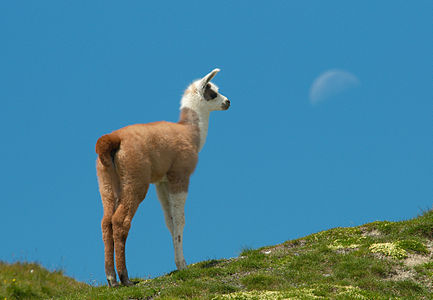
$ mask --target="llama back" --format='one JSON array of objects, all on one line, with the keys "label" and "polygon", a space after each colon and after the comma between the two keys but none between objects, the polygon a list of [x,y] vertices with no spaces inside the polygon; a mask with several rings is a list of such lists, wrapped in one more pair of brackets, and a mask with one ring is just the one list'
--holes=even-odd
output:
[{"label": "llama back", "polygon": [[[193,142],[195,136],[183,126],[176,123],[161,121],[144,124],[137,124],[128,126],[115,131],[110,134],[120,138],[120,146],[115,158],[116,166],[120,174],[131,174],[131,172],[147,178],[153,183],[162,180],[169,170],[191,173],[195,170],[190,167],[191,163],[195,166],[197,159],[197,148]],[[150,170],[145,174],[141,174],[144,170]]]}]

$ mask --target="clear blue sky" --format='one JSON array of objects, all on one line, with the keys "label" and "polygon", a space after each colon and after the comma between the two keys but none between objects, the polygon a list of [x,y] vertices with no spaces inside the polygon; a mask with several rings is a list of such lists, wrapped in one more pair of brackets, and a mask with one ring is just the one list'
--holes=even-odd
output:
[{"label": "clear blue sky", "polygon": [[[353,226],[377,220],[399,220],[411,218],[432,206],[432,55],[433,51],[431,1],[269,1],[132,1],[1,1],[0,6],[0,94],[1,156],[0,261],[35,260],[50,268],[64,268],[67,274],[83,281],[105,282],[100,224],[102,209],[96,181],[94,144],[99,136],[129,124],[162,120],[177,121],[180,97],[189,83],[216,67],[222,70],[213,80],[231,101],[232,107],[227,112],[215,112],[211,117],[208,137],[192,180],[187,201],[184,252],[188,263],[214,258],[234,257],[245,247],[258,247],[278,243],[337,226]],[[131,276],[157,276],[175,269],[171,240],[153,186],[135,216],[127,244],[127,262]],[[320,75],[339,70],[341,77],[327,80],[320,102],[310,98],[311,88]]]}]

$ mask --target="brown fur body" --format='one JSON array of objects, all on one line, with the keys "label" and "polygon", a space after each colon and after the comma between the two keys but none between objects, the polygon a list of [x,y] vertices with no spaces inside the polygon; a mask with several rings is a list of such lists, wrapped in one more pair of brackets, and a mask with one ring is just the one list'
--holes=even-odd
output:
[{"label": "brown fur body", "polygon": [[125,258],[125,243],[131,225],[131,221],[140,203],[145,197],[150,183],[165,182],[168,188],[168,192],[173,194],[188,191],[189,177],[194,171],[198,158],[199,134],[196,115],[194,111],[182,109],[179,123],[159,122],[144,124],[138,124],[125,127],[103,136],[97,141],[95,149],[99,156],[97,163],[97,172],[100,191],[104,209],[104,214],[102,222],[102,230],[105,247],[105,255],[106,273],[115,278],[113,257],[115,252],[116,266],[121,282],[129,284],[127,276]]},{"label": "brown fur body", "polygon": [[[96,151],[102,160],[97,165],[107,166],[107,158],[112,154],[119,176],[128,175],[136,180],[143,182],[154,183],[159,182],[165,176],[180,174],[184,176],[190,175],[194,170],[197,161],[199,137],[198,130],[191,130],[194,125],[182,120],[178,123],[164,122],[165,121],[145,124],[138,124],[132,125],[122,128],[100,138],[96,145]],[[111,142],[112,148],[104,145],[108,139]],[[118,151],[113,153],[113,149]],[[184,113],[182,110],[181,117]],[[99,141],[103,140],[104,144]]]}]

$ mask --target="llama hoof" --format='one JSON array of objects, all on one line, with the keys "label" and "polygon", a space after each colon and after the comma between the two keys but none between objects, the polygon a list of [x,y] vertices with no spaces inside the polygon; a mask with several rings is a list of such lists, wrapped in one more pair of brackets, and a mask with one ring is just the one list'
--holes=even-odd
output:
[{"label": "llama hoof", "polygon": [[187,268],[187,265],[185,260],[180,261],[182,262],[176,263],[178,271],[179,270],[183,270]]},{"label": "llama hoof", "polygon": [[138,282],[128,280],[124,282],[122,282],[122,285],[126,286],[130,287],[128,286],[133,286],[137,284]]},{"label": "llama hoof", "polygon": [[124,282],[122,282],[122,285],[126,286],[130,287],[128,286],[133,286],[138,284],[139,282],[140,284],[140,281],[130,280],[129,279]]},{"label": "llama hoof", "polygon": [[137,282],[130,281],[128,275],[126,271],[121,273],[120,272],[119,277],[120,281],[123,286],[132,286],[136,284]]},{"label": "llama hoof", "polygon": [[118,287],[119,285],[119,284],[116,280],[108,279],[107,278],[108,286],[111,288]]}]

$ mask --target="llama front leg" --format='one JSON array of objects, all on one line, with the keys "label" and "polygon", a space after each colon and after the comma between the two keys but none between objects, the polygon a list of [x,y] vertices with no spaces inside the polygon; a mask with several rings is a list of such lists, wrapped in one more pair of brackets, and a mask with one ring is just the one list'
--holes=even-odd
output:
[{"label": "llama front leg", "polygon": [[168,187],[168,183],[166,182],[160,182],[155,185],[158,198],[161,204],[163,211],[166,224],[166,225],[169,230],[171,235],[173,235],[173,221],[171,209],[169,200],[170,200],[169,192]]},{"label": "llama front leg", "polygon": [[176,265],[179,270],[185,269],[187,266],[183,253],[183,231],[185,223],[184,207],[187,195],[187,192],[179,192],[175,193],[171,192],[169,194],[169,202],[173,225],[172,234],[175,256],[175,261]]}]

